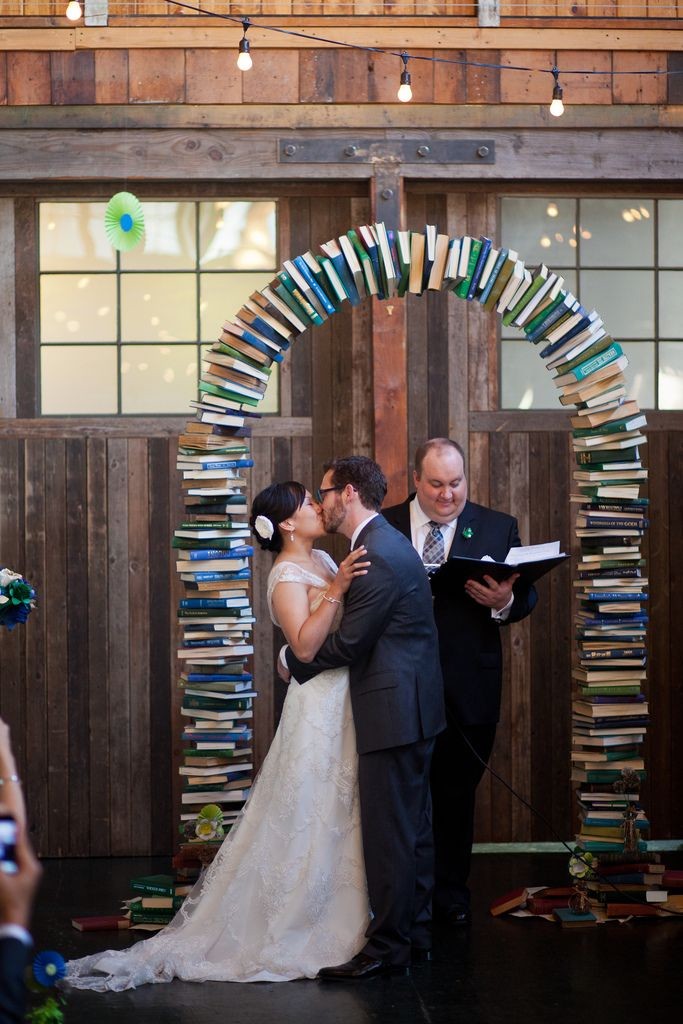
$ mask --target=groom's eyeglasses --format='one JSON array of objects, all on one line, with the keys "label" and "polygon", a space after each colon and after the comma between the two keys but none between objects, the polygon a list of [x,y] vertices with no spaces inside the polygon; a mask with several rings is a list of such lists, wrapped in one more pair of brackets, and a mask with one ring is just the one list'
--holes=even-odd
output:
[{"label": "groom's eyeglasses", "polygon": [[325,494],[334,491],[339,491],[343,490],[343,486],[333,486],[331,487],[323,488],[319,488],[315,490],[314,497],[315,501],[319,504],[322,504]]}]

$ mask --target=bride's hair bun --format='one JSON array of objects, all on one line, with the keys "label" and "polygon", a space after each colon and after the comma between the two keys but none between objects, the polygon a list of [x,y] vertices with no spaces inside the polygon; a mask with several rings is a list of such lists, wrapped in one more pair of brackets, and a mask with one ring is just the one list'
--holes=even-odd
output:
[{"label": "bride's hair bun", "polygon": [[[278,553],[283,549],[283,538],[278,524],[291,516],[302,506],[306,496],[306,487],[297,481],[288,481],[283,483],[275,483],[270,485],[256,495],[252,503],[249,522],[258,542],[262,549]],[[267,523],[272,526],[272,534],[269,534]]]}]

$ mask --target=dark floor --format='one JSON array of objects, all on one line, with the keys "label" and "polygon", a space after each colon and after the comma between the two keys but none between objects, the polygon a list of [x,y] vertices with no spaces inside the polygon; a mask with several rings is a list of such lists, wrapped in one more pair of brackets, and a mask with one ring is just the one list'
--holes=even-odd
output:
[{"label": "dark floor", "polygon": [[[434,937],[434,962],[412,970],[411,976],[332,985],[311,981],[272,984],[180,983],[144,987],[133,992],[105,994],[72,991],[67,994],[66,1024],[106,1024],[133,1021],[137,1024],[277,1024],[382,1024],[406,1024],[416,1022],[487,1024],[550,1022],[554,1024],[578,1024],[593,1019],[603,1024],[652,1024],[677,1019],[680,1012],[680,977],[683,966],[683,919],[612,923],[586,930],[565,930],[544,920],[494,919],[486,912],[490,900],[519,885],[566,884],[566,856],[557,854],[479,854],[473,859],[474,922],[470,930],[439,930]],[[116,912],[132,876],[168,870],[168,860],[137,858],[133,859],[47,861],[33,928],[37,950],[53,948],[69,959],[111,947],[123,948],[132,942],[131,932],[82,934],[70,926],[72,916]],[[667,866],[680,868],[681,863],[666,855]]]}]

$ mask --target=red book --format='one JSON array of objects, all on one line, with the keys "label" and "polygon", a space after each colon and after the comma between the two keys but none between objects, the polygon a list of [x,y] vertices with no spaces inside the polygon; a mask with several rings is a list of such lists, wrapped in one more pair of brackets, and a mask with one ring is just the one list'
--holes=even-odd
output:
[{"label": "red book", "polygon": [[123,915],[105,915],[81,917],[72,919],[72,926],[81,931],[105,931],[123,929],[128,929],[130,926],[130,921]]},{"label": "red book", "polygon": [[604,876],[636,873],[661,875],[665,870],[664,865],[659,864],[635,862],[619,864],[604,864],[598,863],[597,873]]},{"label": "red book", "polygon": [[665,870],[662,876],[662,884],[665,889],[683,889],[683,870]]},{"label": "red book", "polygon": [[641,917],[650,916],[659,916],[660,911],[657,904],[643,904],[635,903],[610,903],[606,905],[605,910],[608,918],[617,917],[637,916]]},{"label": "red book", "polygon": [[511,910],[516,909],[522,906],[526,903],[528,895],[528,891],[526,887],[522,887],[511,891],[493,901],[490,906],[490,913],[494,916],[498,916]]}]

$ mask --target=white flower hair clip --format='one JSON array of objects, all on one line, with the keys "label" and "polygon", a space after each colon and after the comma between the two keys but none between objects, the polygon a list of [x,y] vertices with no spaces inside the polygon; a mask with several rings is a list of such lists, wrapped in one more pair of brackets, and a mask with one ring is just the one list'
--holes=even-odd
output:
[{"label": "white flower hair clip", "polygon": [[270,540],[274,533],[274,527],[272,521],[264,515],[258,515],[255,520],[254,524],[254,528],[259,537],[265,540]]}]

